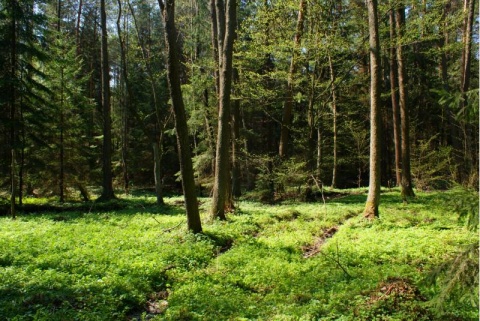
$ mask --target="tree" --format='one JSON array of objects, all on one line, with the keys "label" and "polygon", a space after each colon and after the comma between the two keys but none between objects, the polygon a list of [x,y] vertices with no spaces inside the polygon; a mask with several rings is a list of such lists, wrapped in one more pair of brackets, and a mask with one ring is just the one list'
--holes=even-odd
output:
[{"label": "tree", "polygon": [[292,52],[292,56],[290,62],[290,67],[288,76],[287,87],[284,94],[286,94],[284,104],[279,149],[279,157],[286,157],[288,153],[288,147],[290,132],[290,127],[292,122],[293,100],[293,95],[294,75],[296,71],[297,58],[304,27],[305,15],[307,4],[307,0],[300,0],[295,36],[294,37],[294,44]]},{"label": "tree", "polygon": [[[400,119],[398,102],[397,83],[398,82],[397,73],[398,73],[396,59],[396,53],[395,46],[391,45],[389,55],[389,60],[390,74],[389,72],[390,81],[392,110],[393,120],[394,145],[395,153],[395,163],[396,185],[400,187],[401,181],[401,148]],[[395,11],[392,7],[389,12],[389,17],[390,39],[392,43],[396,40],[395,23]]]},{"label": "tree", "polygon": [[194,233],[198,233],[202,231],[201,222],[198,207],[191,155],[186,115],[182,94],[180,79],[180,65],[177,51],[180,47],[178,43],[178,35],[175,24],[175,0],[157,0],[161,9],[165,30],[165,41],[167,52],[167,72],[169,87],[175,118],[175,126],[177,138],[177,143],[180,165],[187,218],[187,228]]},{"label": "tree", "polygon": [[217,39],[219,87],[219,103],[218,110],[219,114],[216,153],[215,174],[211,212],[212,217],[225,220],[225,207],[227,199],[227,190],[230,186],[229,181],[230,160],[231,116],[231,108],[230,104],[233,70],[233,44],[235,36],[236,14],[236,0],[216,0],[215,5],[215,11],[217,30]]},{"label": "tree", "polygon": [[401,166],[402,170],[401,179],[402,196],[404,200],[410,197],[415,197],[413,190],[410,165],[410,126],[408,104],[408,97],[406,85],[406,75],[404,63],[403,47],[401,42],[403,34],[405,15],[405,8],[401,5],[396,11],[395,17],[396,31],[401,41],[397,40],[396,53],[397,58],[399,98],[401,129],[401,155],[402,159]]},{"label": "tree", "polygon": [[101,0],[101,26],[102,30],[101,39],[102,84],[102,100],[103,122],[103,141],[102,164],[103,177],[102,184],[103,189],[99,201],[107,201],[115,198],[113,187],[113,179],[111,159],[112,155],[112,146],[111,129],[112,123],[111,116],[110,93],[110,73],[108,49],[107,18],[106,13],[105,0]]},{"label": "tree", "polygon": [[378,28],[377,0],[367,0],[369,38],[370,64],[370,158],[369,191],[363,215],[367,218],[372,219],[379,216],[378,208],[380,199],[380,159],[381,155],[380,136],[381,125],[380,108],[380,48]]}]

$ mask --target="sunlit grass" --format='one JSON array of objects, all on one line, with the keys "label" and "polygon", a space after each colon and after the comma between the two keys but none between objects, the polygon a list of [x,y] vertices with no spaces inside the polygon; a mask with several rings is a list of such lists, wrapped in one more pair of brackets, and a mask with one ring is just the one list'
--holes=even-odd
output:
[{"label": "sunlit grass", "polygon": [[[368,320],[378,313],[369,308],[368,299],[380,283],[391,277],[408,278],[417,287],[427,302],[412,301],[397,307],[398,311],[385,310],[391,320],[410,320],[419,309],[428,309],[427,304],[438,289],[425,285],[422,281],[432,268],[443,261],[463,245],[478,241],[478,233],[469,231],[459,224],[456,215],[451,212],[445,199],[454,197],[458,191],[443,193],[417,193],[417,198],[404,205],[398,190],[383,190],[380,219],[371,223],[361,216],[366,196],[363,189],[354,191],[354,195],[333,198],[324,203],[289,203],[266,205],[250,201],[237,201],[235,213],[228,214],[228,222],[212,221],[208,214],[210,199],[200,198],[200,208],[205,233],[196,236],[186,233],[186,220],[181,197],[166,198],[166,206],[156,206],[154,197],[148,194],[121,197],[122,209],[113,211],[95,210],[22,215],[16,220],[0,217],[0,315],[19,320],[112,320],[153,317],[159,320]],[[478,309],[459,301],[449,313],[463,320],[478,319]],[[339,228],[331,238],[325,239],[320,251],[308,258],[303,257],[305,248],[312,245],[333,225]],[[146,308],[156,300],[168,301],[167,310],[156,316]],[[448,316],[435,316],[440,320],[448,320]],[[159,300],[157,293],[163,293]]]}]

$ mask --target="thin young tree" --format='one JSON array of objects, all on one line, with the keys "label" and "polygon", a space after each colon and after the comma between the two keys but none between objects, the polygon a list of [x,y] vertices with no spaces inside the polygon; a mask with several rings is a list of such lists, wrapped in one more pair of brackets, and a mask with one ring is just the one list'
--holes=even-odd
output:
[{"label": "thin young tree", "polygon": [[221,220],[225,220],[225,206],[227,199],[227,190],[230,186],[229,181],[230,160],[231,116],[231,109],[230,102],[233,71],[233,44],[235,36],[236,16],[236,0],[215,0],[215,8],[217,31],[217,42],[219,78],[218,85],[219,104],[218,109],[219,114],[216,153],[215,174],[211,212],[212,216]]},{"label": "thin young tree", "polygon": [[108,45],[107,22],[105,0],[101,0],[101,26],[102,30],[101,39],[101,46],[102,96],[103,126],[103,137],[102,166],[103,176],[102,185],[103,189],[99,201],[107,201],[115,198],[113,187],[113,179],[111,159],[112,153],[112,136],[111,131],[112,123],[111,116],[110,93],[110,73],[108,49]]},{"label": "thin young tree", "polygon": [[369,36],[370,66],[370,163],[369,186],[369,191],[363,215],[367,218],[372,219],[379,216],[380,190],[381,144],[380,132],[381,128],[380,97],[381,74],[380,71],[380,48],[378,28],[377,0],[367,0]]},{"label": "thin young tree", "polygon": [[194,233],[200,233],[202,229],[198,206],[193,170],[185,107],[182,95],[180,77],[180,67],[179,54],[177,51],[180,47],[178,43],[178,35],[175,24],[175,0],[158,0],[162,15],[165,31],[165,41],[167,52],[167,75],[169,87],[175,118],[175,125],[180,166],[187,218],[187,228]]}]

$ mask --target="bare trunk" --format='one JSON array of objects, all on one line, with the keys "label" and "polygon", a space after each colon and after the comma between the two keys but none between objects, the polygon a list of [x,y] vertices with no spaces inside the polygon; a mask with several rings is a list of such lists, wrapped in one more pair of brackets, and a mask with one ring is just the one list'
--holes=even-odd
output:
[{"label": "bare trunk", "polygon": [[[238,146],[240,137],[240,99],[234,99],[232,107],[232,190],[232,196],[237,197],[241,196],[241,188],[240,167],[240,163],[238,158],[239,150]],[[234,70],[234,80],[238,83],[238,74],[237,70]]]},{"label": "bare trunk", "polygon": [[17,39],[16,28],[16,15],[15,0],[11,0],[10,2],[12,18],[11,23],[11,36],[10,65],[10,75],[11,79],[10,90],[10,119],[11,123],[10,132],[10,141],[11,157],[10,172],[11,188],[10,211],[12,218],[16,219],[16,146],[16,96],[16,91],[14,79],[16,78],[16,68],[17,62],[16,43]]},{"label": "bare trunk", "polygon": [[225,206],[231,207],[231,204],[227,204],[227,189],[231,186],[229,173],[230,167],[231,110],[230,101],[232,83],[233,65],[233,43],[235,35],[236,15],[236,0],[226,0],[225,4],[223,0],[216,0],[215,5],[217,22],[218,38],[219,70],[219,113],[216,152],[215,177],[214,182],[211,215],[215,218],[222,220],[226,220],[225,211]]},{"label": "bare trunk", "polygon": [[410,197],[414,197],[415,195],[413,190],[410,165],[410,153],[409,116],[408,95],[406,85],[406,75],[403,57],[403,48],[401,44],[401,39],[403,35],[403,29],[405,25],[405,11],[404,7],[400,7],[396,12],[395,19],[396,29],[398,37],[396,49],[398,73],[399,102],[400,108],[401,130],[401,145],[402,167],[401,184],[402,192],[402,196],[404,200]]},{"label": "bare trunk", "polygon": [[364,212],[365,217],[371,219],[379,216],[378,208],[380,201],[380,177],[381,159],[380,132],[381,128],[380,97],[380,48],[378,31],[377,0],[367,0],[369,31],[370,63],[370,75],[371,79],[370,90],[370,101],[371,105],[370,118],[371,125],[370,132],[370,164],[369,187],[369,191]]},{"label": "bare trunk", "polygon": [[337,156],[337,152],[338,148],[337,141],[337,136],[338,132],[337,127],[337,111],[336,94],[335,81],[335,77],[332,60],[330,55],[328,55],[329,66],[330,72],[331,90],[332,98],[332,106],[333,128],[333,161],[332,180],[331,188],[335,188],[337,184],[337,163],[338,165]]},{"label": "bare trunk", "polygon": [[82,11],[83,4],[83,0],[79,0],[78,10],[77,17],[75,32],[76,43],[77,55],[80,55],[81,46],[80,41],[80,26]]},{"label": "bare trunk", "polygon": [[462,146],[463,148],[463,170],[465,175],[470,175],[474,164],[473,160],[475,156],[472,158],[471,154],[476,148],[476,146],[472,146],[471,129],[467,121],[466,117],[468,105],[467,94],[470,86],[471,62],[472,33],[474,17],[475,4],[476,0],[464,0],[464,12],[465,16],[463,38],[463,45],[461,67],[461,92],[462,98],[460,104],[460,110],[462,117],[460,121],[461,125],[461,129],[463,136]]},{"label": "bare trunk", "polygon": [[300,0],[300,4],[299,8],[294,44],[290,66],[289,73],[285,95],[286,95],[283,109],[283,113],[280,139],[279,146],[279,157],[286,157],[288,153],[288,143],[290,139],[290,129],[292,122],[293,100],[293,79],[296,69],[296,59],[297,57],[301,39],[303,32],[304,18],[307,5],[307,0]]},{"label": "bare trunk", "polygon": [[105,0],[101,0],[101,22],[102,32],[101,36],[102,72],[102,98],[103,120],[103,150],[102,154],[103,168],[102,166],[103,174],[102,193],[99,200],[103,201],[107,201],[115,198],[112,181],[113,179],[111,163],[112,147],[111,128],[112,124],[111,117],[110,92],[110,73],[108,53],[108,45],[107,26],[106,15]]},{"label": "bare trunk", "polygon": [[[156,90],[155,91],[156,85],[155,78],[153,74],[149,60],[149,54],[141,37],[138,26],[134,10],[129,0],[127,0],[128,5],[133,19],[134,25],[141,51],[142,57],[150,84],[150,88],[154,105],[156,118],[156,133],[153,135],[146,133],[150,138],[152,142],[152,145],[158,144],[161,147],[163,143],[163,130],[167,124],[167,120],[163,121],[161,115],[160,110],[157,99]],[[156,157],[154,151],[154,173],[157,173],[156,168],[160,166],[159,158],[161,160],[163,157],[163,149],[161,148],[158,150],[162,153]],[[163,186],[156,186],[161,184],[161,177],[155,177],[156,190],[163,190]],[[163,191],[161,195],[157,193],[157,203],[163,203]],[[134,116],[138,117],[137,112]]]},{"label": "bare trunk", "polygon": [[161,179],[162,179],[161,170],[161,163],[163,154],[163,150],[162,146],[160,142],[161,140],[152,143],[154,158],[154,176],[155,186],[157,205],[162,205],[164,204],[163,195],[163,185]]},{"label": "bare trunk", "polygon": [[[395,166],[396,182],[396,186],[401,186],[401,147],[400,120],[397,87],[398,89],[397,80],[397,72],[396,55],[396,51],[393,45],[390,49],[390,57],[389,61],[390,73],[389,75],[390,79],[391,97],[393,120],[394,145],[395,151]],[[395,13],[393,9],[389,12],[390,38],[393,42],[396,37],[395,26]]]},{"label": "bare trunk", "polygon": [[128,154],[128,137],[129,132],[128,123],[130,106],[132,102],[133,96],[130,85],[129,80],[128,74],[126,53],[125,44],[125,38],[121,31],[122,4],[121,0],[117,0],[118,8],[118,14],[116,24],[120,47],[121,68],[121,72],[124,84],[126,89],[126,94],[124,104],[122,110],[123,110],[122,117],[122,142],[121,161],[124,185],[124,189],[127,194],[129,190],[129,179],[127,162]]},{"label": "bare trunk", "polygon": [[175,118],[175,124],[182,182],[186,209],[188,229],[194,233],[200,233],[202,229],[198,206],[191,155],[187,121],[181,88],[180,75],[180,63],[177,51],[179,47],[177,44],[178,36],[175,24],[174,16],[175,0],[166,0],[165,3],[161,0],[157,0],[161,9],[165,31],[165,40],[167,51],[167,74],[170,92]]}]

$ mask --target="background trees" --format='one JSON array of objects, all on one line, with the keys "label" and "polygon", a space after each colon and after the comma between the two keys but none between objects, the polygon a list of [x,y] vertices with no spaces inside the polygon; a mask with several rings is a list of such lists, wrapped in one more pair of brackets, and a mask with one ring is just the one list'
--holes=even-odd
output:
[{"label": "background trees", "polygon": [[[194,176],[199,194],[210,195],[215,184],[219,193],[227,194],[234,184],[236,191],[253,191],[257,197],[269,202],[289,197],[326,184],[339,187],[366,186],[369,181],[368,153],[370,65],[368,44],[367,6],[361,1],[318,1],[314,3],[286,0],[231,3],[237,14],[228,25],[237,27],[235,40],[231,45],[219,47],[218,11],[210,3],[178,0],[176,4],[177,44],[183,47],[178,71],[188,126],[185,142],[192,150]],[[180,168],[167,82],[165,34],[159,2],[143,0],[105,1],[105,25],[101,28],[101,2],[92,0],[30,1],[0,0],[0,29],[2,45],[0,49],[0,118],[0,169],[2,194],[18,204],[25,193],[49,195],[65,200],[80,196],[87,200],[90,187],[102,186],[102,163],[111,157],[112,189],[156,188],[159,204],[163,193],[179,193],[182,187],[177,178]],[[393,1],[379,5],[380,126],[381,185],[390,186],[402,178],[404,188],[445,188],[454,182],[478,187],[478,43],[473,32],[479,23],[473,18],[478,10],[473,1],[427,1]],[[103,108],[110,103],[112,123],[111,150],[102,155],[104,119]],[[233,56],[231,89],[221,90],[222,54]],[[102,34],[107,30],[108,58],[110,80],[102,76]],[[222,113],[225,99],[230,94],[232,113]],[[102,89],[110,86],[111,98],[102,100]],[[224,200],[218,202],[215,213],[224,208]],[[222,145],[222,153],[214,153],[218,144]],[[227,3],[218,3],[221,10]]]}]

